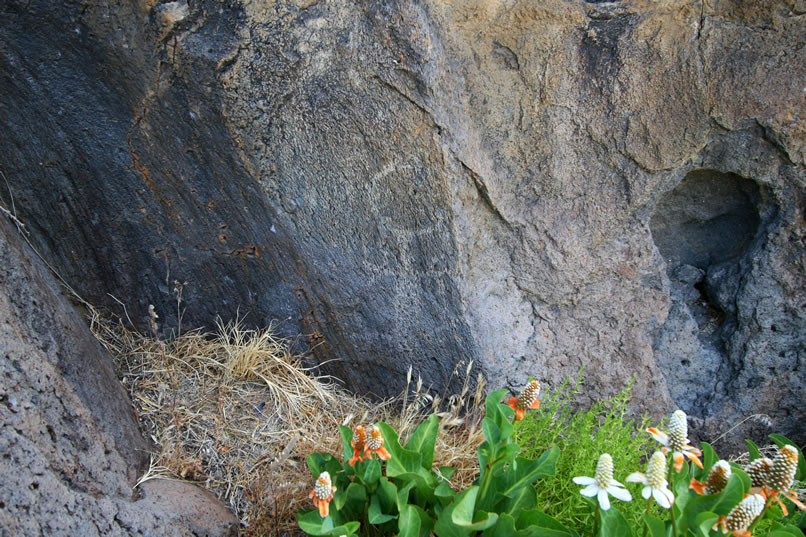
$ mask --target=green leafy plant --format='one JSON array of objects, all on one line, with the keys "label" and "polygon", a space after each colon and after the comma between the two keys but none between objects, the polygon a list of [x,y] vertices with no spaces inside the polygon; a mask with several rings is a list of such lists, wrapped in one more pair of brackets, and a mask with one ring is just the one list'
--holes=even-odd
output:
[{"label": "green leafy plant", "polygon": [[433,468],[435,442],[439,427],[437,416],[427,418],[403,445],[394,430],[383,422],[376,425],[383,437],[383,445],[390,458],[384,463],[377,459],[356,456],[363,440],[347,427],[340,427],[344,448],[343,463],[331,455],[318,453],[311,455],[307,461],[312,474],[319,479],[324,471],[336,489],[326,510],[309,510],[298,513],[299,527],[309,535],[421,536],[460,537],[479,535],[486,537],[578,537],[577,533],[537,509],[536,493],[533,485],[537,480],[554,475],[559,452],[556,447],[547,450],[534,459],[522,457],[519,448],[512,440],[514,411],[500,402],[507,390],[490,393],[485,402],[486,415],[482,422],[485,441],[478,449],[480,476],[470,487],[458,492],[450,487],[450,478],[454,471],[451,467]]},{"label": "green leafy plant", "polygon": [[[521,395],[501,402],[507,390],[497,390],[486,398],[481,426],[485,440],[477,449],[479,477],[465,490],[454,490],[449,481],[455,470],[449,467],[434,468],[434,452],[439,426],[438,417],[431,416],[418,426],[404,444],[393,429],[383,422],[366,430],[341,427],[344,463],[330,454],[314,453],[306,462],[317,481],[311,496],[317,509],[298,512],[298,525],[309,535],[339,536],[466,537],[578,537],[585,534],[600,537],[718,537],[730,531],[733,537],[803,537],[806,510],[792,487],[806,476],[803,453],[782,435],[770,435],[778,446],[772,459],[761,458],[761,450],[749,440],[750,464],[744,468],[720,459],[707,442],[699,449],[689,444],[686,413],[675,411],[662,430],[641,421],[639,426],[626,416],[631,383],[616,397],[596,404],[587,412],[571,413],[568,402],[579,386],[564,385],[540,405],[538,381],[532,381]],[[632,472],[623,481],[640,484],[630,492],[614,475],[614,469],[625,472],[640,466],[648,459],[646,473]],[[588,477],[593,462],[598,456],[594,477]],[[526,414],[527,410],[540,408],[539,412]],[[610,495],[620,502],[611,505]]]}]

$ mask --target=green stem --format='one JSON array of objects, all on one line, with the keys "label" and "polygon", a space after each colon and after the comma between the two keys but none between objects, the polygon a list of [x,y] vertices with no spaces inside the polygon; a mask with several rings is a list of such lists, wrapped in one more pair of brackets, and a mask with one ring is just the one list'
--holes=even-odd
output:
[{"label": "green stem", "polygon": [[[651,497],[647,500],[647,504],[646,513],[648,516],[650,513],[652,501],[652,496],[649,496]],[[649,525],[647,521],[645,521],[644,529],[643,532],[642,537],[646,537],[649,527]]]},{"label": "green stem", "polygon": [[597,498],[595,513],[594,529],[593,533],[594,537],[598,535],[598,533],[600,525],[600,509],[601,511],[600,505]]},{"label": "green stem", "polygon": [[[673,501],[670,507],[672,528],[672,533],[673,537],[678,537],[676,518],[675,514],[674,509],[675,502]],[[672,480],[674,476],[674,464],[672,463],[669,468],[667,481],[670,488],[674,492],[675,488]],[[687,463],[684,467],[688,468]]]},{"label": "green stem", "polygon": [[670,508],[671,513],[672,531],[672,536],[677,537],[678,535],[677,527],[676,518],[674,511],[674,503]]}]

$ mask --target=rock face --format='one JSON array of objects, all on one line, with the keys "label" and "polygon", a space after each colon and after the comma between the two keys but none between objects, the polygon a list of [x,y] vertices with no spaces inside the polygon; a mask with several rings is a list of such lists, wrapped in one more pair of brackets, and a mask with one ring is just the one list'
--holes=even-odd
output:
[{"label": "rock face", "polygon": [[141,498],[134,502],[132,485],[146,467],[150,447],[140,434],[129,399],[117,379],[110,360],[83,321],[62,296],[55,280],[20,240],[17,231],[4,216],[0,220],[0,448],[0,468],[6,484],[0,489],[0,526],[2,535],[96,536],[119,535],[237,535],[238,522],[216,498],[188,483],[149,480],[140,490]]},{"label": "rock face", "polygon": [[806,283],[804,249],[804,99],[806,6],[800,1],[608,2],[502,0],[350,2],[179,1],[51,2],[6,1],[0,31],[2,165],[19,212],[52,262],[89,301],[118,308],[117,298],[141,324],[152,302],[167,325],[175,324],[180,289],[185,323],[201,325],[240,314],[256,325],[280,318],[287,334],[305,334],[315,357],[353,388],[385,395],[398,391],[409,365],[439,389],[448,384],[457,362],[473,360],[494,385],[521,386],[530,374],[555,382],[585,366],[589,397],[611,395],[635,374],[637,405],[659,415],[683,408],[708,440],[750,414],[768,414],[774,428],[802,441]]}]

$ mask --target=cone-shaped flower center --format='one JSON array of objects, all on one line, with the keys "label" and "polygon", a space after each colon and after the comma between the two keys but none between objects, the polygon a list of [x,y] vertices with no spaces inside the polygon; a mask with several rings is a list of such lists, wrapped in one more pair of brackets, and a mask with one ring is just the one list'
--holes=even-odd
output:
[{"label": "cone-shaped flower center", "polygon": [[647,485],[654,489],[661,489],[665,487],[666,482],[665,478],[666,468],[666,457],[661,451],[656,451],[652,456],[648,464],[647,471]]},{"label": "cone-shaped flower center", "polygon": [[669,449],[674,452],[683,452],[688,443],[687,434],[687,415],[681,410],[677,410],[671,416],[669,424]]},{"label": "cone-shaped flower center", "polygon": [[374,424],[370,429],[369,434],[367,440],[367,444],[370,450],[376,450],[380,449],[384,442],[382,434],[379,428]]},{"label": "cone-shaped flower center", "polygon": [[601,455],[598,461],[594,478],[597,486],[601,489],[607,489],[612,484],[613,478],[613,464],[612,457],[606,453]]},{"label": "cone-shaped flower center", "polygon": [[766,486],[767,481],[773,462],[771,459],[765,457],[753,460],[745,469],[745,470],[750,477],[752,486],[757,487]]},{"label": "cone-shaped flower center", "polygon": [[320,475],[317,480],[314,488],[314,492],[316,497],[322,500],[326,500],[331,496],[332,492],[332,487],[330,475],[327,471],[323,471]]},{"label": "cone-shaped flower center", "polygon": [[367,439],[366,429],[362,425],[358,425],[354,428],[352,440],[353,444],[356,449],[362,449]]},{"label": "cone-shaped flower center", "polygon": [[717,494],[722,491],[725,487],[732,474],[732,470],[729,463],[724,460],[720,460],[714,465],[709,474],[704,489],[704,493],[707,495]]},{"label": "cone-shaped flower center", "polygon": [[538,399],[540,391],[540,383],[536,380],[532,380],[523,390],[517,399],[516,404],[517,408],[524,410],[528,410],[537,399]]},{"label": "cone-shaped flower center", "polygon": [[759,494],[755,494],[745,497],[744,500],[730,512],[725,522],[725,526],[728,531],[745,531],[755,518],[760,515],[764,508],[765,502],[764,498]]},{"label": "cone-shaped flower center", "polygon": [[767,479],[767,486],[772,490],[778,492],[785,492],[791,489],[797,469],[798,459],[798,451],[793,445],[785,445],[780,450],[773,460]]}]

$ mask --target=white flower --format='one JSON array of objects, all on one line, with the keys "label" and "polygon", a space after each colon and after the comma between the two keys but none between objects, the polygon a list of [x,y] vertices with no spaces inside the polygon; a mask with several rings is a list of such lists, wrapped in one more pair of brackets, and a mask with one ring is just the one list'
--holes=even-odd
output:
[{"label": "white flower", "polygon": [[629,475],[626,480],[628,482],[635,482],[644,484],[645,486],[642,491],[642,497],[647,500],[652,496],[662,508],[669,509],[674,501],[674,495],[668,488],[668,482],[664,476],[666,469],[666,457],[661,451],[656,451],[652,456],[648,464],[646,474],[635,472]]},{"label": "white flower", "polygon": [[600,507],[604,510],[608,510],[610,507],[609,494],[623,501],[632,501],[632,496],[624,487],[624,485],[613,479],[613,468],[612,457],[608,454],[602,454],[598,461],[594,478],[583,476],[573,478],[573,482],[580,485],[587,485],[580,491],[582,495],[589,497],[597,496]]}]

